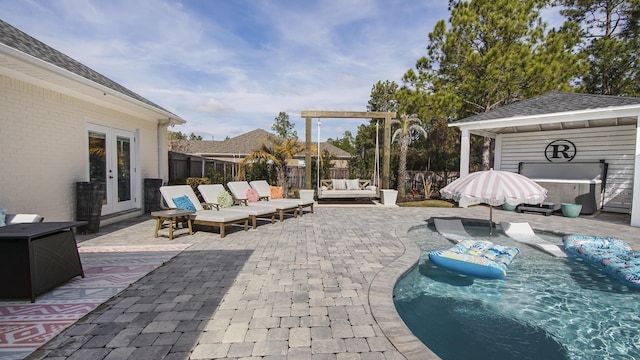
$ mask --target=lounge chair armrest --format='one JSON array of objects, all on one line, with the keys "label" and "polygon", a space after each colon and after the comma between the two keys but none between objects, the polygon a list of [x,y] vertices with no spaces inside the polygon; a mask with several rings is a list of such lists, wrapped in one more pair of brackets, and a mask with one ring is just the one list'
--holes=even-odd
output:
[{"label": "lounge chair armrest", "polygon": [[219,210],[219,204],[211,203],[207,203],[203,202],[202,204],[201,202],[202,207],[206,210],[212,210],[214,209]]},{"label": "lounge chair armrest", "polygon": [[241,205],[248,206],[248,204],[247,199],[234,199],[234,203]]}]

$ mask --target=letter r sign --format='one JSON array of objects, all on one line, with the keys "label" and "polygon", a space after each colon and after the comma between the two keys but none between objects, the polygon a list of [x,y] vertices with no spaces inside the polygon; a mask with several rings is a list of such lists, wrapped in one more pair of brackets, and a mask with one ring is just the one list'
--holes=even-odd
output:
[{"label": "letter r sign", "polygon": [[561,140],[556,140],[548,144],[545,149],[545,155],[546,159],[550,162],[568,162],[572,160],[575,156],[577,152],[575,144],[568,140],[564,139],[559,139]]}]

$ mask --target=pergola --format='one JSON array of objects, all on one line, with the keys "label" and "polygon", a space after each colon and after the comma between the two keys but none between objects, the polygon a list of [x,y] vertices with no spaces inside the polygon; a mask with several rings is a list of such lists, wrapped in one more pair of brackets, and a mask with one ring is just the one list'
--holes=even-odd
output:
[{"label": "pergola", "polygon": [[373,119],[384,119],[383,161],[382,168],[382,172],[381,189],[388,189],[390,180],[390,154],[391,132],[391,120],[396,117],[396,112],[354,112],[332,111],[301,111],[301,117],[306,119],[306,137],[305,160],[305,189],[312,189],[311,176],[311,161],[312,155],[311,151],[312,141],[312,118],[333,118],[356,119],[368,118]]}]

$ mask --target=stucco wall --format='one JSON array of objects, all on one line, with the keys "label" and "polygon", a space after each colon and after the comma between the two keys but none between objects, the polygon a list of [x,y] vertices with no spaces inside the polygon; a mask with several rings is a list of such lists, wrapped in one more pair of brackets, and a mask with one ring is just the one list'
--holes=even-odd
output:
[{"label": "stucco wall", "polygon": [[88,181],[86,123],[92,123],[138,133],[137,146],[140,150],[136,184],[133,194],[137,199],[136,208],[145,202],[141,199],[143,178],[158,177],[158,149],[157,126],[155,122],[137,118],[11,78],[0,75],[0,181],[0,207],[6,208],[8,212],[38,213],[44,216],[46,221],[62,221],[75,219],[75,181]]},{"label": "stucco wall", "polygon": [[502,143],[498,157],[501,170],[518,172],[518,162],[547,162],[544,152],[547,145],[554,140],[565,139],[574,143],[577,149],[576,155],[572,162],[597,162],[603,158],[609,165],[604,200],[604,210],[615,212],[628,212],[631,208],[633,185],[635,142],[635,125],[625,126],[590,128],[575,130],[549,131],[509,134],[502,135],[498,142]]}]

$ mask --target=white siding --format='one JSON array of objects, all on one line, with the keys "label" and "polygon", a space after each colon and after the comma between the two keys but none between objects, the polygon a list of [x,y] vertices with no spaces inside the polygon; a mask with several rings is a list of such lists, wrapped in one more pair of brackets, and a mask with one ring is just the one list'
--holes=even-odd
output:
[{"label": "white siding", "polygon": [[0,160],[0,207],[6,208],[8,212],[38,213],[44,216],[46,221],[64,221],[75,219],[75,182],[88,180],[86,137],[86,123],[93,123],[138,133],[139,151],[138,183],[134,193],[138,206],[144,202],[141,198],[142,180],[147,177],[158,177],[158,147],[157,124],[74,98],[5,76],[0,76]]},{"label": "white siding", "polygon": [[501,170],[517,172],[519,162],[547,162],[544,152],[546,146],[554,140],[565,139],[574,143],[577,149],[576,155],[572,162],[596,162],[603,159],[609,164],[604,200],[604,210],[615,212],[628,212],[631,208],[633,184],[635,141],[635,126],[590,128],[575,130],[550,131],[508,134],[502,135],[502,147],[500,165]]}]

